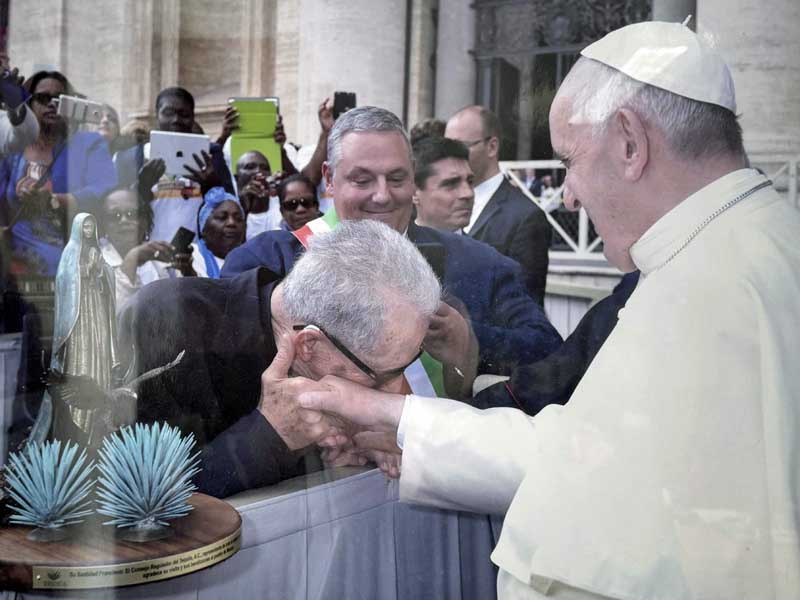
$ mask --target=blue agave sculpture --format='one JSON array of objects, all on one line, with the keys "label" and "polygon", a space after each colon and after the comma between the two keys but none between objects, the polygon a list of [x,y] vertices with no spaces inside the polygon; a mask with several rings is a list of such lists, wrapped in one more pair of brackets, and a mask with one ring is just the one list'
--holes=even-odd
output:
[{"label": "blue agave sculpture", "polygon": [[88,497],[94,483],[90,476],[94,468],[94,463],[87,464],[87,456],[85,448],[78,454],[79,446],[67,442],[63,448],[60,440],[39,444],[30,442],[22,451],[9,455],[6,471],[7,493],[16,504],[8,506],[14,514],[10,518],[11,523],[36,527],[28,536],[33,541],[58,541],[67,537],[65,526],[80,523],[93,512],[90,507],[91,501]]},{"label": "blue agave sculpture", "polygon": [[106,437],[99,452],[98,505],[97,512],[113,518],[103,524],[129,529],[121,537],[131,541],[150,541],[167,537],[174,533],[167,522],[186,515],[194,508],[186,502],[197,488],[190,481],[199,470],[198,454],[190,455],[195,444],[193,435],[183,437],[178,428],[156,423],[152,425],[135,424]]}]

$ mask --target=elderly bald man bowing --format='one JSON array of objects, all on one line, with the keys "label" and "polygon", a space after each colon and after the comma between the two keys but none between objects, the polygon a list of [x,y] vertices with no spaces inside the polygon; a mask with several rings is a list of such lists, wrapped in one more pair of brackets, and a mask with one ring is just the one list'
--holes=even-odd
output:
[{"label": "elderly bald man bowing", "polygon": [[458,509],[506,514],[502,536],[491,558],[499,566],[498,587],[500,598],[796,598],[800,596],[800,546],[798,534],[800,483],[797,473],[800,383],[794,362],[800,353],[800,251],[796,243],[800,214],[777,195],[769,180],[748,167],[736,114],[733,83],[725,62],[685,26],[650,22],[624,27],[586,48],[558,92],[549,114],[553,146],[568,167],[564,199],[571,208],[585,207],[602,237],[607,258],[622,270],[640,269],[641,279],[615,326],[566,406],[549,406],[532,419],[513,409],[478,410],[452,401],[375,393],[332,378],[323,379],[334,391],[301,394],[301,405],[337,413],[373,430],[395,433],[403,454],[400,490],[404,500]]}]

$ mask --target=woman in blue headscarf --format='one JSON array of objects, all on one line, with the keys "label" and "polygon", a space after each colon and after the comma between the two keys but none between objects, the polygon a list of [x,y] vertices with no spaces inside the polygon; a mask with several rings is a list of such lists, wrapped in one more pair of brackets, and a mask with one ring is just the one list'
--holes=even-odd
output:
[{"label": "woman in blue headscarf", "polygon": [[[184,276],[196,275],[201,277],[218,278],[225,259],[229,252],[245,241],[245,216],[239,200],[221,187],[214,187],[206,193],[198,217],[198,229],[200,236],[197,242],[192,244],[192,254],[191,265],[181,269]],[[176,256],[176,263],[180,265],[180,257]]]}]

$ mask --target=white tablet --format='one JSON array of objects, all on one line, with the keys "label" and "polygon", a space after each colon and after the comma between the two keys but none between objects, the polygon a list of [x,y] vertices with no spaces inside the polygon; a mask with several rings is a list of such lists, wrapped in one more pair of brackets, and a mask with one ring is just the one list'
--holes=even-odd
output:
[{"label": "white tablet", "polygon": [[151,131],[150,136],[150,159],[161,158],[166,162],[166,174],[184,176],[190,174],[184,169],[183,165],[187,164],[194,169],[198,168],[193,158],[193,154],[200,156],[202,151],[208,152],[210,147],[210,141],[207,136],[198,134],[189,134],[160,131]]}]

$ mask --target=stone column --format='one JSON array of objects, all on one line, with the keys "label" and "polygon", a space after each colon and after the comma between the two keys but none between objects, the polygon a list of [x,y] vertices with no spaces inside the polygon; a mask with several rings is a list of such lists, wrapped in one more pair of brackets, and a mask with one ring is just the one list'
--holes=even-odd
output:
[{"label": "stone column", "polygon": [[242,42],[241,81],[241,93],[245,96],[266,96],[274,93],[276,28],[277,22],[275,0],[245,0],[242,12],[242,31],[245,37]]},{"label": "stone column", "polygon": [[294,141],[302,143],[316,143],[319,131],[316,115],[319,102],[336,91],[356,92],[358,105],[376,105],[390,110],[402,118],[403,110],[405,51],[405,22],[406,1],[351,0],[347,2],[328,0],[300,0],[298,11],[301,25],[297,37],[299,45],[297,76],[297,108],[301,120]]},{"label": "stone column", "polygon": [[297,76],[299,60],[300,36],[300,28],[299,2],[285,2],[277,1],[275,11],[276,19],[273,92],[280,100],[280,108],[287,137],[291,142],[312,143],[316,140],[309,139],[304,140],[299,137],[300,121],[310,122],[309,131],[316,120],[316,113],[309,115],[302,115],[298,108],[298,91],[300,82]]},{"label": "stone column", "polygon": [[468,2],[461,0],[439,0],[439,9],[436,72],[435,117],[446,120],[459,109],[476,101],[476,70],[475,61],[470,52],[475,46],[475,13]]},{"label": "stone column", "polygon": [[413,0],[411,31],[410,65],[408,95],[408,112],[406,125],[409,129],[419,122],[433,115],[434,83],[435,72],[432,63],[436,50],[435,41],[436,32],[433,17],[434,0]]},{"label": "stone column", "polygon": [[123,124],[128,117],[140,119],[155,123],[155,100],[159,91],[165,87],[178,85],[179,69],[181,12],[179,2],[160,2],[156,0],[144,0],[134,1],[128,0],[127,25],[120,29],[128,33],[120,39],[116,48],[119,53],[125,56],[126,73],[127,81],[119,88],[125,91],[122,98],[120,107]]},{"label": "stone column", "polygon": [[534,105],[533,101],[534,91],[534,76],[535,56],[529,57],[525,57],[521,59],[520,79],[519,88],[519,126],[517,132],[517,158],[522,159],[528,159],[531,155],[531,136],[533,125],[533,117]]},{"label": "stone column", "polygon": [[800,63],[796,60],[800,53],[800,2],[796,0],[771,0],[766,6],[761,0],[698,0],[698,15],[697,30],[716,44],[732,71],[737,95],[737,109],[743,129],[746,149],[755,156],[780,154],[797,155],[800,151]]},{"label": "stone column", "polygon": [[11,2],[9,9],[8,53],[13,65],[18,67],[23,74],[27,76],[38,70],[65,69],[67,41],[66,10],[65,0],[43,0],[38,2]]}]

